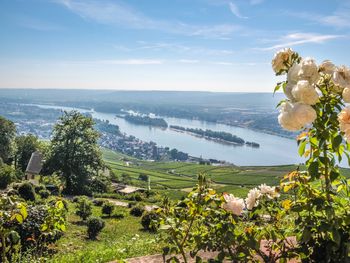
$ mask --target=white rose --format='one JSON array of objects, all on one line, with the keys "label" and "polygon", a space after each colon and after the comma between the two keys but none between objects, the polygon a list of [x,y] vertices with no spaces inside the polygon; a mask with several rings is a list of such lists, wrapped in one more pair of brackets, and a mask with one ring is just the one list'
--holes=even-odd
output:
[{"label": "white rose", "polygon": [[307,80],[312,84],[317,82],[319,78],[318,68],[316,63],[314,62],[316,61],[311,58],[308,57],[301,60],[300,65],[301,67],[298,73],[298,76],[300,79]]},{"label": "white rose", "polygon": [[284,92],[286,96],[289,100],[294,101],[295,99],[295,98],[292,93],[292,91],[295,86],[295,84],[290,82],[287,82],[287,84],[285,88],[284,87]]},{"label": "white rose", "polygon": [[325,74],[329,74],[332,75],[336,68],[336,67],[330,60],[326,60],[322,62],[319,66],[320,73],[321,72]]},{"label": "white rose", "polygon": [[301,68],[301,65],[296,63],[295,62],[289,70],[288,69],[287,79],[288,83],[295,84],[301,79],[299,77],[298,74]]},{"label": "white rose", "polygon": [[279,197],[279,195],[276,191],[276,188],[274,187],[269,186],[265,184],[261,184],[259,187],[260,191],[262,195],[266,195],[269,199],[272,199],[276,197]]},{"label": "white rose", "polygon": [[350,143],[350,109],[349,107],[345,107],[338,115],[338,118],[340,130],[345,133],[345,137],[348,142]]},{"label": "white rose", "polygon": [[342,93],[342,95],[344,102],[349,103],[350,103],[350,87],[346,87],[346,89],[345,87]]},{"label": "white rose", "polygon": [[286,65],[291,59],[291,57],[294,53],[294,51],[289,48],[287,48],[277,52],[274,56],[274,57],[272,61],[272,66],[273,70],[277,73],[281,71],[282,70],[287,70],[287,66]]},{"label": "white rose", "polygon": [[257,206],[258,206],[259,202],[259,197],[260,199],[261,194],[259,190],[260,189],[254,188],[249,191],[249,192],[246,199],[245,198],[247,209],[250,210]]},{"label": "white rose", "polygon": [[289,102],[284,102],[283,104],[282,102],[280,109],[280,113],[278,117],[278,121],[279,123],[282,127],[283,128],[290,131],[296,131],[301,129],[302,127],[302,123],[301,125],[297,119],[296,120],[296,116],[294,113],[294,105]]},{"label": "white rose", "polygon": [[242,214],[244,207],[244,200],[240,198],[236,198],[234,195],[230,194],[224,194],[224,198],[226,203],[223,204],[223,208],[228,211],[229,211],[238,216]]},{"label": "white rose", "polygon": [[305,104],[311,105],[315,105],[319,100],[319,96],[317,92],[314,87],[310,85],[309,81],[305,80],[301,80],[299,81],[298,81],[296,86],[292,89],[292,94],[296,101],[301,102]]},{"label": "white rose", "polygon": [[296,103],[293,108],[293,113],[298,123],[305,127],[307,125],[312,124],[317,117],[317,114],[315,110],[309,105],[301,103]]},{"label": "white rose", "polygon": [[350,87],[350,70],[349,68],[345,66],[342,66],[337,68],[333,74],[333,82],[343,88],[348,87]]}]

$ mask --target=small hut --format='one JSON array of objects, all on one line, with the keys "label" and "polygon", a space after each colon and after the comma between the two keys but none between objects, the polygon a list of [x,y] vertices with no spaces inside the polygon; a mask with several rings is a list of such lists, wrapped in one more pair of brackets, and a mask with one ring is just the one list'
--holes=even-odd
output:
[{"label": "small hut", "polygon": [[25,172],[25,179],[28,180],[33,180],[35,177],[36,174],[37,176],[40,172],[42,168],[43,157],[41,153],[38,151],[34,151],[36,152],[33,152],[30,159]]}]

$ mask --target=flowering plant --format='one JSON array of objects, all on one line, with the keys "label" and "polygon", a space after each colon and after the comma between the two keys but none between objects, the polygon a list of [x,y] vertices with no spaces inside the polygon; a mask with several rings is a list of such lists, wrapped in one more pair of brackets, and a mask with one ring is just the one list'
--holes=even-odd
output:
[{"label": "flowering plant", "polygon": [[287,98],[280,103],[280,114],[278,118],[280,125],[285,129],[293,131],[304,130],[297,138],[299,149],[299,154],[307,158],[306,165],[306,171],[298,171],[290,173],[281,184],[284,192],[294,195],[294,200],[289,203],[290,211],[295,216],[296,236],[299,244],[298,251],[301,259],[313,262],[346,262],[349,258],[350,236],[350,212],[349,183],[343,175],[339,165],[345,155],[350,165],[350,157],[348,152],[350,148],[350,108],[344,105],[350,102],[350,69],[345,66],[335,66],[331,61],[327,60],[318,65],[312,58],[303,58],[290,49],[285,49],[278,52],[272,61],[272,67],[277,75],[287,75],[287,80],[277,84],[275,91],[282,88]]},{"label": "flowering plant", "polygon": [[[345,155],[350,165],[350,108],[344,105],[350,102],[350,69],[344,66],[336,67],[331,61],[325,61],[318,66],[313,58],[303,58],[291,49],[284,49],[276,54],[271,63],[276,75],[286,75],[286,80],[278,83],[274,92],[282,89],[287,98],[279,103],[280,114],[277,119],[283,128],[292,131],[303,131],[297,138],[299,154],[307,159],[304,166],[299,166],[297,170],[285,175],[278,187],[271,187],[264,184],[250,190],[245,200],[230,194],[219,194],[209,187],[203,176],[199,177],[199,185],[187,198],[175,205],[166,202],[161,210],[161,228],[167,231],[166,239],[168,246],[164,249],[165,253],[181,254],[184,262],[187,262],[188,252],[191,257],[196,257],[196,262],[202,262],[198,251],[215,251],[219,262],[226,258],[236,262],[285,262],[291,258],[303,262],[350,262],[350,182],[343,175],[344,170],[338,166]],[[176,255],[168,260],[180,262]]]}]

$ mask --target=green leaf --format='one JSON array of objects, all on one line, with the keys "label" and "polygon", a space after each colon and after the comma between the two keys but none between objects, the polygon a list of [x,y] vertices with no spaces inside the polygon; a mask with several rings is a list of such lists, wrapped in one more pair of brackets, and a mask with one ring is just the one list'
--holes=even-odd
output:
[{"label": "green leaf", "polygon": [[315,177],[318,178],[319,172],[318,174],[319,170],[318,172],[319,168],[319,166],[318,162],[313,162],[309,165],[308,170],[308,171],[311,177]]},{"label": "green leaf", "polygon": [[342,136],[341,135],[337,135],[333,140],[333,141],[332,145],[334,150],[335,150],[339,147],[343,140]]},{"label": "green leaf", "polygon": [[305,152],[305,148],[307,143],[307,141],[305,140],[301,142],[299,146],[298,152],[300,156],[303,156]]},{"label": "green leaf", "polygon": [[21,223],[23,222],[23,216],[20,214],[16,214],[15,217],[18,222]]},{"label": "green leaf", "polygon": [[273,94],[274,94],[281,88],[281,84],[280,86],[281,83],[278,83],[274,89]]},{"label": "green leaf", "polygon": [[330,173],[330,177],[331,181],[333,181],[337,179],[340,175],[339,172],[332,170]]}]

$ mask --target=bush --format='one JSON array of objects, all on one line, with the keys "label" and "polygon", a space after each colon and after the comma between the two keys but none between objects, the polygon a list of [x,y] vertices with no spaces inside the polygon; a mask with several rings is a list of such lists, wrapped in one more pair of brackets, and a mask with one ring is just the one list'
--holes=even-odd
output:
[{"label": "bush", "polygon": [[95,199],[92,201],[95,206],[101,206],[106,202],[102,199]]},{"label": "bush", "polygon": [[155,211],[152,211],[144,213],[141,219],[141,223],[144,229],[147,230],[154,232],[158,229],[159,224],[157,222],[158,218],[159,220],[159,216]]},{"label": "bush", "polygon": [[134,216],[138,217],[142,216],[143,212],[145,211],[143,206],[139,205],[135,205],[137,206],[132,207],[130,211],[130,214]]},{"label": "bush", "polygon": [[74,196],[72,199],[73,204],[74,203],[76,203],[80,200],[78,199],[82,196]]},{"label": "bush", "polygon": [[49,197],[51,193],[49,193],[51,192],[45,189],[41,189],[43,190],[40,190],[38,194],[39,194],[42,199],[45,199]]},{"label": "bush", "polygon": [[135,193],[132,197],[134,201],[139,201],[137,202],[143,201],[143,198],[141,194],[139,193]]},{"label": "bush", "polygon": [[35,192],[35,193],[40,194],[38,193],[42,190],[46,190],[46,187],[43,185],[42,184],[34,186]]},{"label": "bush", "polygon": [[36,201],[35,194],[32,184],[29,183],[29,182],[25,182],[21,184],[18,189],[19,196],[28,201]]},{"label": "bush", "polygon": [[10,166],[8,165],[4,165],[0,167],[0,189],[6,189],[8,185],[16,180],[16,175],[15,170]]},{"label": "bush", "polygon": [[46,185],[46,189],[53,195],[59,195],[60,190],[58,185],[50,184],[51,185]]},{"label": "bush", "polygon": [[134,207],[137,203],[138,202],[132,201],[128,203],[128,208],[130,208]]},{"label": "bush", "polygon": [[105,224],[105,223],[101,218],[97,217],[90,217],[87,222],[87,232],[89,239],[96,239],[96,238],[103,228],[104,228]]},{"label": "bush", "polygon": [[114,213],[114,218],[121,219],[125,217],[126,216],[125,212],[121,211],[118,211]]},{"label": "bush", "polygon": [[76,207],[76,215],[78,215],[81,219],[85,221],[92,213],[92,204],[88,198],[83,196],[82,197],[81,196],[77,202]]},{"label": "bush", "polygon": [[100,178],[94,178],[90,183],[90,191],[96,193],[104,193],[108,191],[109,183],[105,178],[104,180]]},{"label": "bush", "polygon": [[104,202],[102,209],[102,213],[107,215],[110,216],[111,216],[111,213],[112,215],[114,209],[114,205],[108,202],[106,202],[105,204]]}]

